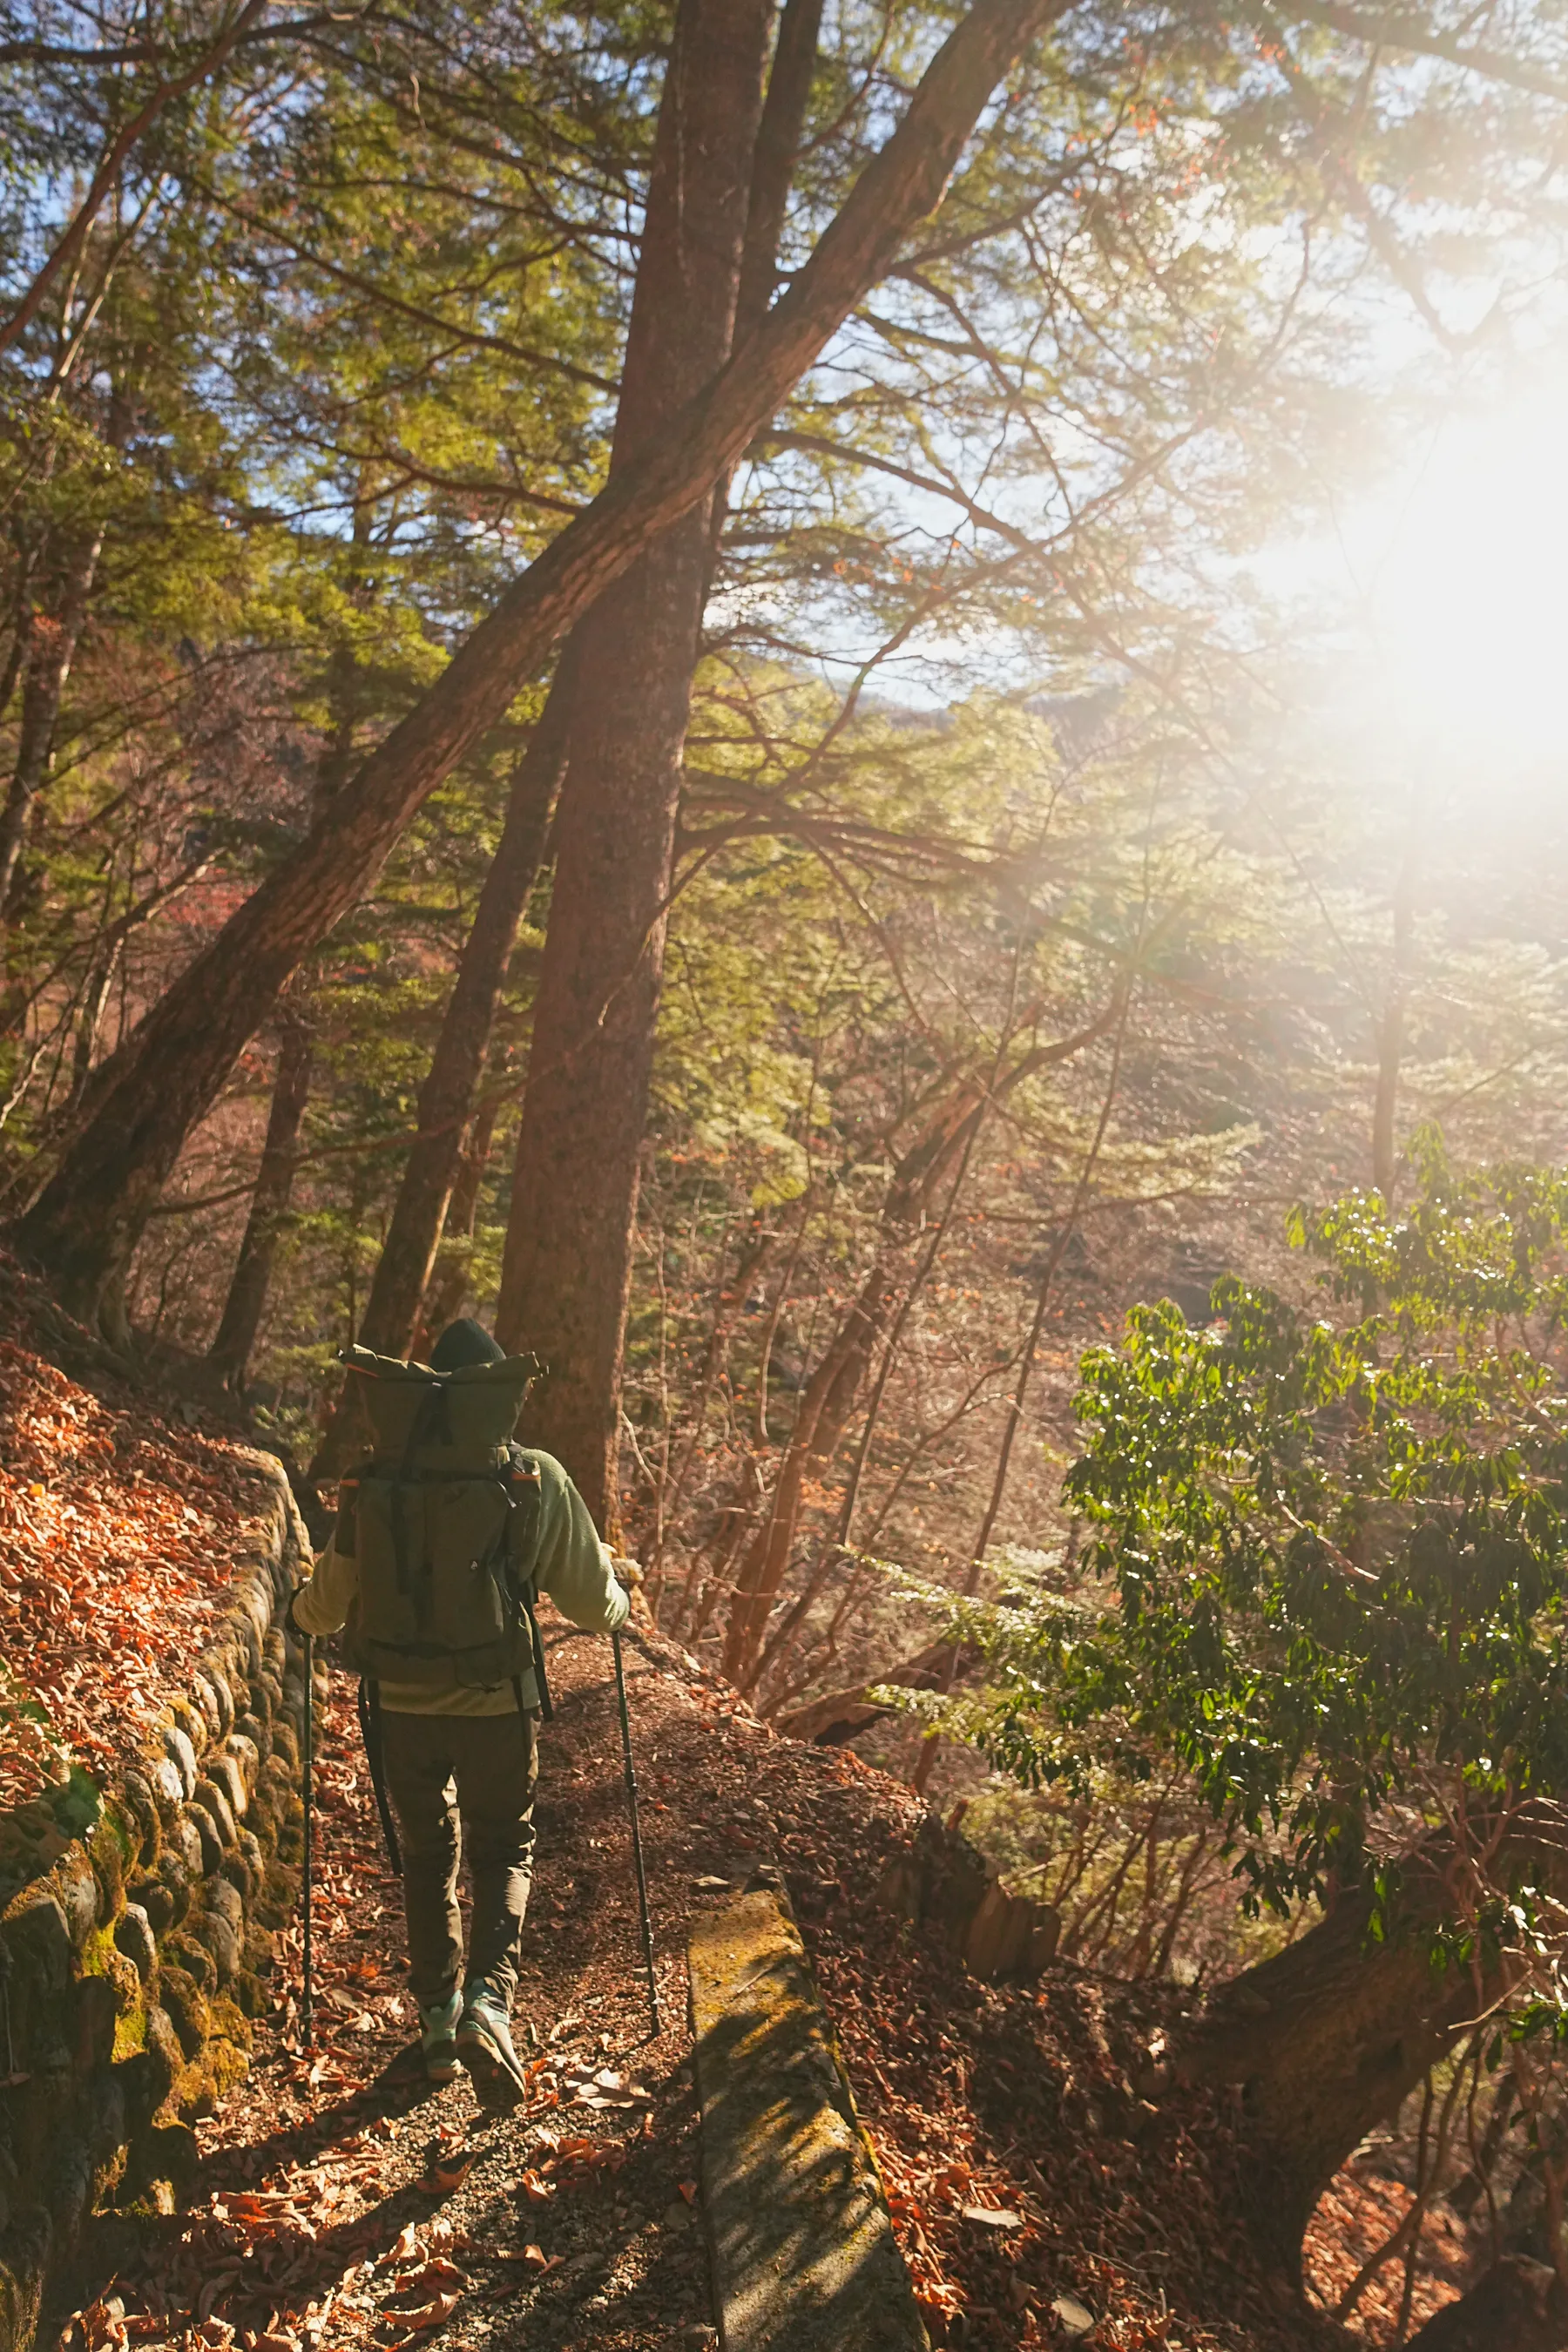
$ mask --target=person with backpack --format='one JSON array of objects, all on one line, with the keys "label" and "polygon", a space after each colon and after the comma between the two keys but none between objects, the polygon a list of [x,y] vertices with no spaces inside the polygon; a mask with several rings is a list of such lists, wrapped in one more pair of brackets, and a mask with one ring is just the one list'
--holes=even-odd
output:
[{"label": "person with backpack", "polygon": [[[438,2084],[466,2066],[482,2105],[496,2113],[518,2105],[525,2085],[509,2026],[532,1863],[538,1720],[550,1700],[532,1602],[541,1591],[580,1629],[612,1633],[626,1620],[630,1601],[583,1499],[557,1460],[510,1442],[528,1384],[539,1369],[531,1357],[509,1359],[480,1324],[465,1317],[441,1334],[426,1367],[351,1349],[344,1358],[370,1428],[372,1456],[343,1478],[334,1536],[289,1603],[289,1623],[301,1634],[343,1633],[344,1662],[361,1673],[361,1717],[389,1843],[394,1816],[401,1842],[411,1989],[418,2005],[425,2070]],[[465,1843],[474,1895],[466,1970],[456,1885]]]}]

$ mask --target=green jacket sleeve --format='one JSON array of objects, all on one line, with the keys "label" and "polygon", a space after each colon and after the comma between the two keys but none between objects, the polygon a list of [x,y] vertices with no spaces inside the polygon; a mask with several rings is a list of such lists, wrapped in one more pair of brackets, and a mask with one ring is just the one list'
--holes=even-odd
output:
[{"label": "green jacket sleeve", "polygon": [[561,1464],[546,1453],[536,1454],[541,1474],[540,1541],[534,1571],[535,1582],[572,1622],[589,1632],[612,1632],[624,1623],[629,1612],[629,1599],[615,1576],[610,1553],[598,1536],[587,1507]]},{"label": "green jacket sleeve", "polygon": [[344,1624],[352,1602],[357,1592],[357,1566],[353,1558],[341,1557],[331,1540],[318,1559],[310,1580],[293,1597],[293,1620],[301,1632],[320,1636],[335,1633]]}]

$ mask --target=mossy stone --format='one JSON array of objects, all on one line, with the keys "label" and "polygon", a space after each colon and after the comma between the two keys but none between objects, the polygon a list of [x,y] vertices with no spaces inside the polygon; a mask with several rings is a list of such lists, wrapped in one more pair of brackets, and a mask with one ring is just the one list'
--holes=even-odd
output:
[{"label": "mossy stone", "polygon": [[173,1701],[170,1711],[174,1722],[184,1733],[195,1758],[203,1757],[211,1739],[206,1719],[198,1706],[188,1698],[181,1696]]},{"label": "mossy stone", "polygon": [[166,1848],[160,1859],[158,1874],[169,1895],[173,1907],[173,1920],[176,1924],[183,1920],[191,1906],[193,1880],[199,1878],[199,1873],[192,1873],[181,1856],[171,1848]]},{"label": "mossy stone", "polygon": [[113,1927],[116,1947],[136,1969],[140,1980],[144,1985],[152,1979],[157,1967],[157,1951],[154,1931],[149,1913],[142,1904],[129,1900]]},{"label": "mossy stone", "polygon": [[74,1951],[80,1953],[98,1927],[100,1896],[98,1880],[87,1853],[79,1847],[64,1854],[52,1874]]},{"label": "mossy stone", "polygon": [[183,1966],[166,1960],[161,1969],[160,1986],[163,2006],[167,2011],[185,2060],[194,2059],[212,2035],[212,2019],[205,1994],[195,1978]]},{"label": "mossy stone", "polygon": [[243,1948],[242,1938],[228,1919],[214,1909],[204,1908],[187,1922],[186,1933],[190,1938],[200,1944],[211,1958],[218,1984],[228,1983],[241,1965]]},{"label": "mossy stone", "polygon": [[235,1974],[230,1989],[232,1998],[247,2021],[258,2021],[265,2015],[268,2005],[267,1990],[260,1979],[247,1968],[242,1968]]},{"label": "mossy stone", "polygon": [[88,1839],[88,1853],[99,1888],[97,1916],[101,1924],[112,1921],[124,1901],[125,1867],[132,1839],[108,1809]]},{"label": "mossy stone", "polygon": [[254,2037],[251,2023],[233,2000],[226,1994],[221,1994],[210,2000],[208,2005],[215,2035],[220,2041],[227,2041],[247,2053],[253,2045]]},{"label": "mossy stone", "polygon": [[211,1952],[195,1931],[205,1915],[198,1912],[188,1916],[186,1921],[176,1933],[166,1940],[163,1949],[164,1966],[172,1964],[189,1974],[205,1993],[216,1990],[216,1966]]},{"label": "mossy stone", "polygon": [[299,1870],[275,1859],[268,1867],[263,1887],[252,1906],[252,1916],[258,1924],[269,1929],[281,1929],[292,1916],[300,1898],[300,1882]]},{"label": "mossy stone", "polygon": [[244,1942],[243,1965],[245,1971],[258,1979],[270,1975],[276,1957],[277,1937],[271,1932],[252,1923],[247,1927]]},{"label": "mossy stone", "polygon": [[169,2096],[175,2080],[185,2063],[185,2054],[168,2011],[158,2003],[150,2003],[145,2010],[143,2050],[139,2063],[146,2065],[146,2113],[150,2116],[163,2105]]},{"label": "mossy stone", "polygon": [[236,1728],[237,1733],[247,1738],[256,1749],[259,1765],[269,1759],[272,1748],[272,1733],[269,1726],[257,1711],[248,1710],[237,1718]]},{"label": "mossy stone", "polygon": [[157,1801],[149,1777],[134,1769],[127,1770],[122,1777],[118,1805],[129,1838],[133,1824],[137,1850],[126,1852],[127,1869],[140,1864],[145,1869],[155,1861],[162,1843],[163,1827]]},{"label": "mossy stone", "polygon": [[147,2016],[145,2006],[140,2001],[121,2015],[116,2024],[111,2055],[113,2063],[118,2065],[132,2059],[143,2051],[146,2040]]},{"label": "mossy stone", "polygon": [[175,1921],[175,1901],[173,1892],[161,1878],[145,1876],[132,1881],[128,1889],[128,1907],[134,1907],[144,1916],[154,1937],[164,1935]]}]

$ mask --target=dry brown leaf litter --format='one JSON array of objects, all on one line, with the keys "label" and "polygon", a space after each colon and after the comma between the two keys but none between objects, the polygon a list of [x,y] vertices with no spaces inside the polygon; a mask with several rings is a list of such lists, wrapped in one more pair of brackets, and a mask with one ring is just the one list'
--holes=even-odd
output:
[{"label": "dry brown leaf litter", "polygon": [[12,1813],[62,1780],[74,1761],[99,1779],[131,1758],[170,1696],[185,1689],[226,1593],[245,1528],[259,1525],[271,1499],[261,1476],[232,1445],[168,1423],[110,1381],[97,1394],[67,1377],[37,1350],[32,1318],[36,1302],[12,1261],[0,1257],[0,1655],[9,1671],[0,1681],[0,1813]]},{"label": "dry brown leaf litter", "polygon": [[185,2213],[100,2226],[89,2258],[100,2267],[66,2342],[100,2352],[134,2342],[220,2352],[346,2352],[410,2344],[633,2352],[714,2343],[706,2259],[694,2211],[699,2168],[683,1969],[687,1924],[753,1857],[780,1864],[802,1923],[933,2340],[1021,2351],[1067,2341],[1056,2313],[1087,2312],[1110,2352],[1310,2352],[1355,2341],[1295,2304],[1260,2272],[1243,2230],[1240,2161],[1226,2116],[1209,2100],[1176,2096],[1151,2108],[1131,2094],[1128,2056],[1160,2024],[1160,2003],[1067,1969],[1027,1990],[978,1985],[932,1937],[893,1925],[868,1902],[886,1854],[917,1825],[918,1801],[855,1758],[774,1740],[655,1640],[629,1656],[668,2032],[647,2046],[606,1647],[555,1631],[552,1669],[562,1708],[544,1742],[539,1867],[517,2013],[531,2098],[517,2119],[480,2118],[464,2083],[432,2093],[408,2063],[413,2010],[402,1990],[398,1891],[383,1866],[342,1678],[327,1712],[321,1775],[319,2048],[298,2049],[296,1927],[279,1960],[279,1999],[250,2078],[203,2128],[203,2168]]},{"label": "dry brown leaf litter", "polygon": [[[1089,2316],[1100,2347],[1268,2352],[1390,2339],[1397,2268],[1368,2294],[1353,2340],[1290,2302],[1258,2272],[1242,2228],[1238,2161],[1226,2116],[1197,2099],[1146,2107],[1131,2095],[1127,2060],[1158,2005],[1068,1969],[1026,1990],[977,1986],[933,1937],[892,1925],[869,1905],[884,1861],[919,1826],[919,1801],[855,1757],[781,1742],[672,1645],[652,1639],[632,1675],[668,2031],[647,2050],[605,1647],[556,1635],[562,1719],[546,1738],[541,1856],[518,2018],[529,2048],[530,2101],[519,2119],[479,2118],[464,2083],[433,2094],[408,2061],[413,2010],[401,1988],[400,1891],[384,1872],[344,1685],[328,1708],[320,1775],[317,2046],[299,2048],[297,1923],[285,1937],[251,2077],[203,2127],[201,2173],[181,2214],[97,2223],[79,2265],[81,2296],[65,2336],[94,2352],[137,2343],[249,2352],[523,2342],[553,2352],[590,2343],[614,2352],[715,2341],[696,2202],[697,2157],[683,1981],[686,1923],[752,1859],[779,1863],[805,1933],[933,2339],[1027,2350]],[[0,1810],[59,1772],[63,1752],[102,1769],[136,1732],[186,1680],[225,1587],[233,1545],[265,1497],[251,1468],[225,1444],[170,1427],[112,1381],[78,1387],[31,1348],[14,1290],[0,1318],[0,1640],[49,1706],[48,1734],[0,1690]],[[1398,2185],[1344,2174],[1320,2212],[1308,2250],[1311,2277],[1330,2302],[1402,2210]],[[1462,2282],[1463,2248],[1424,2244],[1415,2322]]]}]

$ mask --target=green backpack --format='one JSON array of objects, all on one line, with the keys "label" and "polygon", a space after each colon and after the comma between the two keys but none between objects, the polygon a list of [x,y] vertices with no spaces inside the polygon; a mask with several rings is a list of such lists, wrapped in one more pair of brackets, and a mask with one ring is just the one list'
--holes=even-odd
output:
[{"label": "green backpack", "polygon": [[342,1481],[335,1547],[358,1565],[358,1592],[342,1638],[345,1661],[373,1685],[384,1680],[436,1691],[515,1683],[532,1669],[544,1712],[549,1713],[542,1650],[533,1613],[541,1499],[539,1464],[509,1442],[529,1386],[540,1368],[531,1355],[460,1368],[446,1374],[354,1347],[344,1353],[371,1423],[374,1453]]}]

